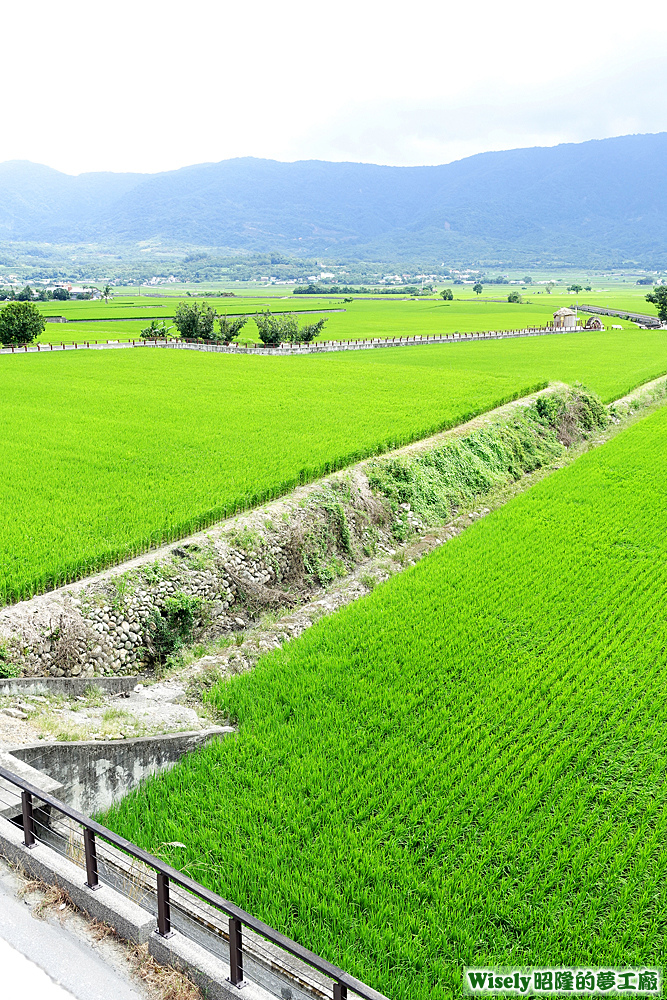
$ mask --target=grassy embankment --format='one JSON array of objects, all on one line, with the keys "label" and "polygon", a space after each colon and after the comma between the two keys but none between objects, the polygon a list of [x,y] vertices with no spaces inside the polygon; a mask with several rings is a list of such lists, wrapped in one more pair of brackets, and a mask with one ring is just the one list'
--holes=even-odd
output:
[{"label": "grassy embankment", "polygon": [[667,766],[667,617],[662,599],[667,583],[667,538],[665,531],[667,409],[661,410],[521,495],[404,573],[259,662],[254,671],[215,687],[211,701],[240,724],[238,738],[210,746],[135,792],[105,818],[114,829],[149,849],[159,849],[180,868],[397,1000],[429,1000],[460,995],[462,967],[523,966],[656,967],[665,961]]}]

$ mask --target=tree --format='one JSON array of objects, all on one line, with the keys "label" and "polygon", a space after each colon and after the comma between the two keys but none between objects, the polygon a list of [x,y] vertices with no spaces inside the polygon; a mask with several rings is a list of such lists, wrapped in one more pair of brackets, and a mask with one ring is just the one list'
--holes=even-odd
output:
[{"label": "tree", "polygon": [[319,335],[327,321],[327,318],[322,318],[315,322],[308,324],[304,324],[298,331],[296,343],[309,343]]},{"label": "tree", "polygon": [[52,296],[54,300],[62,301],[66,301],[70,299],[70,294],[68,290],[62,287],[58,287],[53,290]]},{"label": "tree", "polygon": [[219,329],[220,331],[218,339],[223,343],[227,344],[236,338],[247,322],[248,317],[239,317],[234,319],[230,319],[226,316],[219,316]]},{"label": "tree", "polygon": [[180,302],[175,312],[174,322],[182,338],[195,340],[199,339],[206,340],[213,340],[214,324],[218,313],[204,301],[200,304],[196,302],[189,303]]},{"label": "tree", "polygon": [[446,288],[441,291],[441,296],[444,301],[451,301],[454,299],[453,292],[451,288]]},{"label": "tree", "polygon": [[656,305],[659,318],[663,324],[667,321],[667,285],[661,285],[656,287],[654,291],[647,293],[645,297],[646,301],[652,304]]},{"label": "tree", "polygon": [[522,299],[521,295],[515,289],[508,294],[507,303],[521,303]]},{"label": "tree", "polygon": [[22,290],[18,292],[16,296],[16,300],[21,301],[32,301],[33,295],[32,289],[27,284]]},{"label": "tree", "polygon": [[530,275],[526,275],[523,279],[523,283],[527,285],[532,284],[532,278]]},{"label": "tree", "polygon": [[30,343],[44,331],[46,326],[44,318],[35,304],[25,301],[11,301],[0,310],[0,343],[10,346]]},{"label": "tree", "polygon": [[483,290],[483,286],[481,282],[477,282],[473,287],[473,291],[479,296],[482,292]]},{"label": "tree", "polygon": [[268,309],[254,316],[261,341],[266,345],[277,345],[283,342],[294,342],[298,333],[298,325],[295,315],[290,313],[272,314]]},{"label": "tree", "polygon": [[573,293],[578,295],[583,289],[583,286],[582,286],[578,284],[571,284],[573,285],[569,286],[567,290]]},{"label": "tree", "polygon": [[112,291],[112,287],[108,284],[106,284],[103,289],[102,293],[105,300],[108,304],[108,300],[111,296]]},{"label": "tree", "polygon": [[323,318],[313,323],[306,324],[299,329],[296,315],[289,313],[273,314],[267,310],[255,316],[260,338],[265,345],[277,345],[281,343],[307,343],[312,341],[322,330],[327,320]]},{"label": "tree", "polygon": [[551,294],[554,283],[552,282],[548,282],[545,287],[547,294]]}]

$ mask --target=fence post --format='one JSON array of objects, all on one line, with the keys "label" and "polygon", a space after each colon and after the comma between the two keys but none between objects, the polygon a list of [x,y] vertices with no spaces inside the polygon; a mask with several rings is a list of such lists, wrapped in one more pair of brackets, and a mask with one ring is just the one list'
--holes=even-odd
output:
[{"label": "fence post", "polygon": [[242,939],[242,925],[240,920],[236,917],[229,917],[229,944],[230,966],[230,982],[239,988],[243,982],[243,962]]},{"label": "fence post", "polygon": [[335,981],[333,989],[333,1000],[347,1000],[347,987],[343,984],[337,981]]},{"label": "fence post", "polygon": [[169,879],[167,875],[161,872],[157,873],[158,920],[158,934],[164,938],[172,936],[170,917],[169,886]]},{"label": "fence post", "polygon": [[92,890],[96,890],[100,888],[98,872],[96,848],[94,832],[86,827],[84,830],[84,843],[87,877],[86,886]]},{"label": "fence post", "polygon": [[31,849],[35,847],[34,821],[32,795],[28,792],[24,790],[22,793],[22,812],[24,839],[24,847]]}]

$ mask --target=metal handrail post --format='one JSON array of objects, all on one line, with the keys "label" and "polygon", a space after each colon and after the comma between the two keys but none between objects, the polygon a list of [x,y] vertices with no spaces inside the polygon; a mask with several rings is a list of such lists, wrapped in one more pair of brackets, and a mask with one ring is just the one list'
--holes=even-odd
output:
[{"label": "metal handrail post", "polygon": [[242,938],[242,922],[236,917],[230,917],[229,922],[229,946],[230,968],[230,982],[239,988],[243,983],[243,961]]},{"label": "metal handrail post", "polygon": [[100,888],[100,884],[98,874],[98,868],[95,835],[93,831],[85,827],[84,830],[84,844],[86,867],[87,877],[86,886],[92,890],[96,890]]},{"label": "metal handrail post", "polygon": [[22,793],[22,815],[24,838],[24,847],[31,849],[36,846],[35,841],[32,794],[25,790]]},{"label": "metal handrail post", "polygon": [[172,936],[170,916],[169,884],[169,878],[164,872],[157,872],[157,879],[158,920],[157,932],[162,938],[167,938]]}]

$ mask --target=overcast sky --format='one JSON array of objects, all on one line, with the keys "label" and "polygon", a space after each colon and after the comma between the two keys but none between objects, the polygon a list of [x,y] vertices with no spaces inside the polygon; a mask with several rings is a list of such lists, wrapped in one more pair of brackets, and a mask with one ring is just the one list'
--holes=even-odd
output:
[{"label": "overcast sky", "polygon": [[667,4],[650,2],[635,9],[599,0],[564,0],[551,4],[520,0],[397,5],[346,0],[326,5],[294,0],[223,3],[123,0],[107,5],[74,0],[64,7],[38,0],[27,9],[15,3],[3,11],[0,68],[0,160],[27,159],[73,173],[95,170],[155,172],[195,163],[248,155],[286,160],[313,158],[406,165],[443,163],[482,151],[667,130],[667,61],[663,53]]}]

